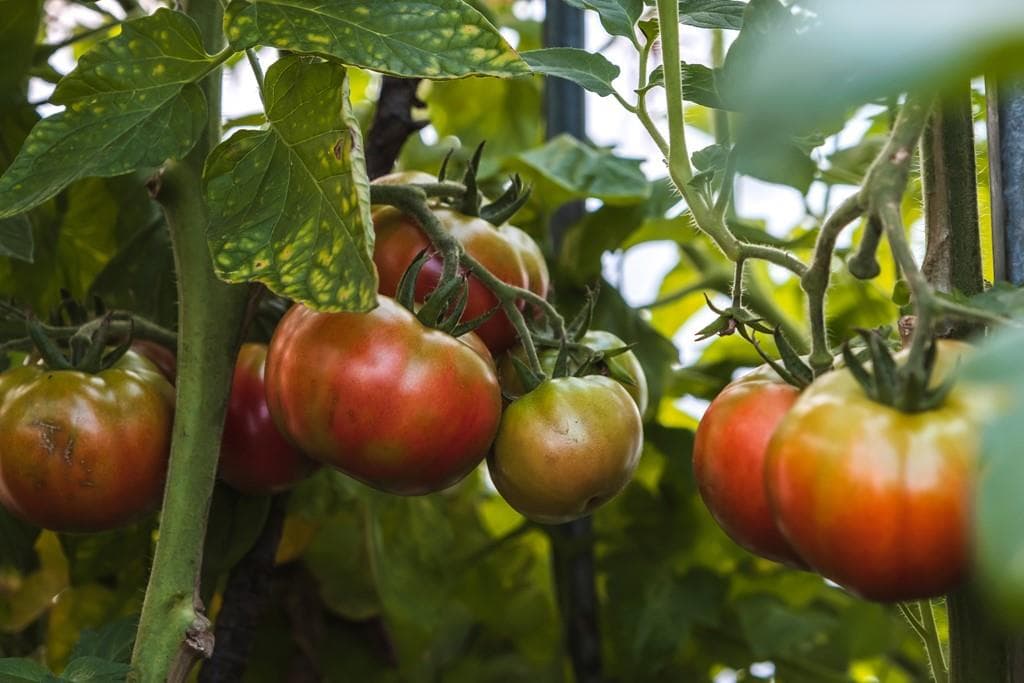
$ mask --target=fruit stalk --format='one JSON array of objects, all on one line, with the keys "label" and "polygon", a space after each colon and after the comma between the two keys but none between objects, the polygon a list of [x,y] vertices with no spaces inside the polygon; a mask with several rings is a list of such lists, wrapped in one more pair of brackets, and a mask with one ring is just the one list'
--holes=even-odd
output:
[{"label": "fruit stalk", "polygon": [[[207,154],[220,139],[221,70],[217,69],[202,83],[208,106],[207,130],[197,146],[182,162],[170,162],[165,168],[155,197],[163,206],[172,235],[178,279],[179,308],[178,377],[175,421],[159,536],[133,654],[131,680],[146,683],[184,680],[198,656],[209,656],[214,641],[197,595],[205,532],[230,384],[248,297],[248,287],[227,285],[216,278],[206,240],[207,214],[202,191],[202,169]],[[184,8],[200,27],[207,51],[214,53],[223,47],[221,4],[216,0],[190,0]]]}]

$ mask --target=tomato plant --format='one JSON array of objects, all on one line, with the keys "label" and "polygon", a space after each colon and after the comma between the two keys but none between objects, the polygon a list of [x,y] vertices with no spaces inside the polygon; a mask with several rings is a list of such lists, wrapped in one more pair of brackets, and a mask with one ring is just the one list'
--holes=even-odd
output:
[{"label": "tomato plant", "polygon": [[562,523],[591,513],[621,491],[630,480],[639,460],[643,439],[642,423],[634,400],[620,384],[608,378],[594,375],[580,378],[566,377],[549,380],[512,403],[505,411],[488,463],[488,468],[495,486],[509,504],[529,519],[548,524]]},{"label": "tomato plant", "polygon": [[281,435],[273,421],[266,400],[264,379],[267,351],[266,344],[246,343],[240,349],[235,369],[222,442],[219,464],[219,476],[233,488],[248,494],[268,494],[285,490],[311,474],[317,465]]},{"label": "tomato plant", "polygon": [[806,566],[778,528],[772,514],[765,489],[765,459],[770,438],[799,396],[799,389],[783,382],[769,366],[763,366],[727,386],[712,402],[702,418],[695,435],[693,454],[694,473],[702,499],[718,523],[732,539],[751,552],[798,568]]},{"label": "tomato plant", "polygon": [[443,489],[462,479],[482,461],[494,437],[502,408],[493,361],[485,348],[471,338],[460,339],[423,327],[411,313],[386,296],[380,298],[378,307],[366,314],[318,313],[300,305],[292,308],[277,327],[269,348],[266,371],[266,395],[271,414],[283,433],[308,455],[381,490],[406,495],[418,495]]},{"label": "tomato plant", "polygon": [[77,532],[109,530],[126,524],[155,509],[162,492],[167,464],[173,406],[173,388],[152,364],[129,350],[115,365],[94,375],[74,370],[51,370],[36,364],[11,369],[0,375],[0,503],[28,522],[48,529]]},{"label": "tomato plant", "polygon": [[[768,499],[781,530],[798,554],[815,570],[857,594],[873,600],[908,601],[949,593],[966,576],[969,542],[967,532],[971,488],[977,464],[981,418],[985,408],[972,393],[954,388],[939,408],[908,414],[869,399],[849,370],[838,370],[816,380],[793,406],[771,439],[765,465]],[[938,377],[949,374],[964,353],[964,346],[951,342],[939,342]]]}]

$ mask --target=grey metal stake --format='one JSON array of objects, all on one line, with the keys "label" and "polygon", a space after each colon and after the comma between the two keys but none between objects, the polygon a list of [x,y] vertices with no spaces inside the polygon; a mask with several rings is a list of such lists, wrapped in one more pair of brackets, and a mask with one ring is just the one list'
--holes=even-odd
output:
[{"label": "grey metal stake", "polygon": [[988,79],[986,85],[988,104],[988,138],[993,248],[995,280],[1019,285],[1024,284],[1024,75],[1014,78]]}]

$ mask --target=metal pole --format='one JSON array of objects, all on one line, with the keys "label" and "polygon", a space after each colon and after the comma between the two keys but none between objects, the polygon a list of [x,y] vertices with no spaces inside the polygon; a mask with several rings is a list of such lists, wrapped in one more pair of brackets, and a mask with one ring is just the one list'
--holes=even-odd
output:
[{"label": "metal pole", "polygon": [[[565,638],[577,683],[599,683],[602,679],[601,642],[598,618],[599,606],[596,590],[592,532],[592,521],[589,517],[551,528],[552,560]],[[580,87],[566,80],[547,78],[545,82],[544,109],[547,137],[551,138],[566,132],[580,139],[586,138],[586,116],[584,92]],[[583,12],[560,0],[547,0],[544,27],[544,44],[548,47],[583,47],[585,38]],[[555,254],[559,252],[566,230],[584,214],[583,203],[576,202],[560,209],[553,217],[551,224],[551,245]]]},{"label": "metal pole", "polygon": [[[1024,285],[1024,73],[1015,77],[986,78],[987,117],[994,273],[996,281],[1007,281],[1015,285]],[[1024,681],[1024,637],[1009,637],[1005,643],[1006,679],[1009,683]]]},{"label": "metal pole", "polygon": [[1008,281],[1016,285],[1024,284],[1024,76],[997,80],[988,78],[986,85],[988,104],[988,133],[992,226],[995,280]]}]

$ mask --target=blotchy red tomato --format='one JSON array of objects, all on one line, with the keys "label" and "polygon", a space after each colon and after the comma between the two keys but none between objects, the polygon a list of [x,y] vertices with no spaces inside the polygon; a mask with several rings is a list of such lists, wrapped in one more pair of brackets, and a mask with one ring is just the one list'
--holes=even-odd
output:
[{"label": "blotchy red tomato", "polygon": [[241,346],[236,364],[223,434],[219,467],[219,475],[227,484],[243,493],[265,495],[286,490],[308,476],[318,467],[318,463],[308,458],[296,447],[285,439],[275,425],[268,409],[264,388],[264,373],[268,346],[262,344],[248,343]]},{"label": "blotchy red tomato", "polygon": [[[469,254],[503,282],[522,288],[528,287],[529,277],[519,249],[482,218],[469,216],[447,209],[435,209],[435,214],[443,228],[455,237]],[[374,258],[380,278],[379,292],[390,297],[395,296],[402,276],[422,250],[432,250],[429,240],[412,218],[391,207],[374,212],[373,219],[376,236]],[[499,311],[476,331],[492,353],[498,354],[513,345],[518,336],[507,315]],[[498,305],[497,298],[477,279],[471,275],[468,280],[468,302],[461,320],[468,321],[485,314]],[[416,282],[415,297],[421,303],[437,287],[443,271],[443,260],[436,253],[424,265]]]},{"label": "blotchy red tomato", "polygon": [[153,341],[138,339],[132,342],[131,349],[152,362],[166,379],[173,384],[176,382],[176,352]]},{"label": "blotchy red tomato", "polygon": [[129,350],[113,367],[95,374],[66,370],[50,370],[37,364],[17,367],[0,374],[0,502],[15,515],[35,525],[56,531],[73,532],[103,531],[125,525],[153,510],[160,501],[167,465],[174,405],[174,388],[149,361]]},{"label": "blotchy red tomato", "polygon": [[528,280],[527,289],[542,297],[547,297],[550,286],[550,276],[546,261],[540,247],[529,234],[517,227],[509,224],[504,224],[498,228],[499,233],[518,249],[526,269]]},{"label": "blotchy red tomato", "polygon": [[310,456],[378,489],[404,495],[419,495],[443,489],[462,479],[481,462],[493,440],[501,413],[501,397],[491,354],[470,334],[458,339],[423,326],[410,312],[388,297],[380,297],[378,307],[369,313],[319,313],[298,304],[283,317],[271,341],[266,366],[266,395],[270,411],[281,432]]},{"label": "blotchy red tomato", "polygon": [[712,402],[701,420],[695,435],[693,465],[700,495],[717,523],[738,545],[760,556],[795,567],[806,566],[780,532],[771,513],[765,490],[765,457],[770,438],[799,395],[798,389],[784,382],[767,366],[762,366],[726,387]]},{"label": "blotchy red tomato", "polygon": [[[824,576],[864,598],[885,602],[921,599],[947,593],[959,583],[967,571],[968,519],[985,402],[975,401],[972,392],[956,386],[938,409],[908,414],[870,400],[850,372],[844,368],[817,379],[796,402],[771,439],[766,460],[766,482],[769,501],[782,532],[803,559]],[[948,376],[967,347],[963,343],[940,341],[935,380]]]}]

